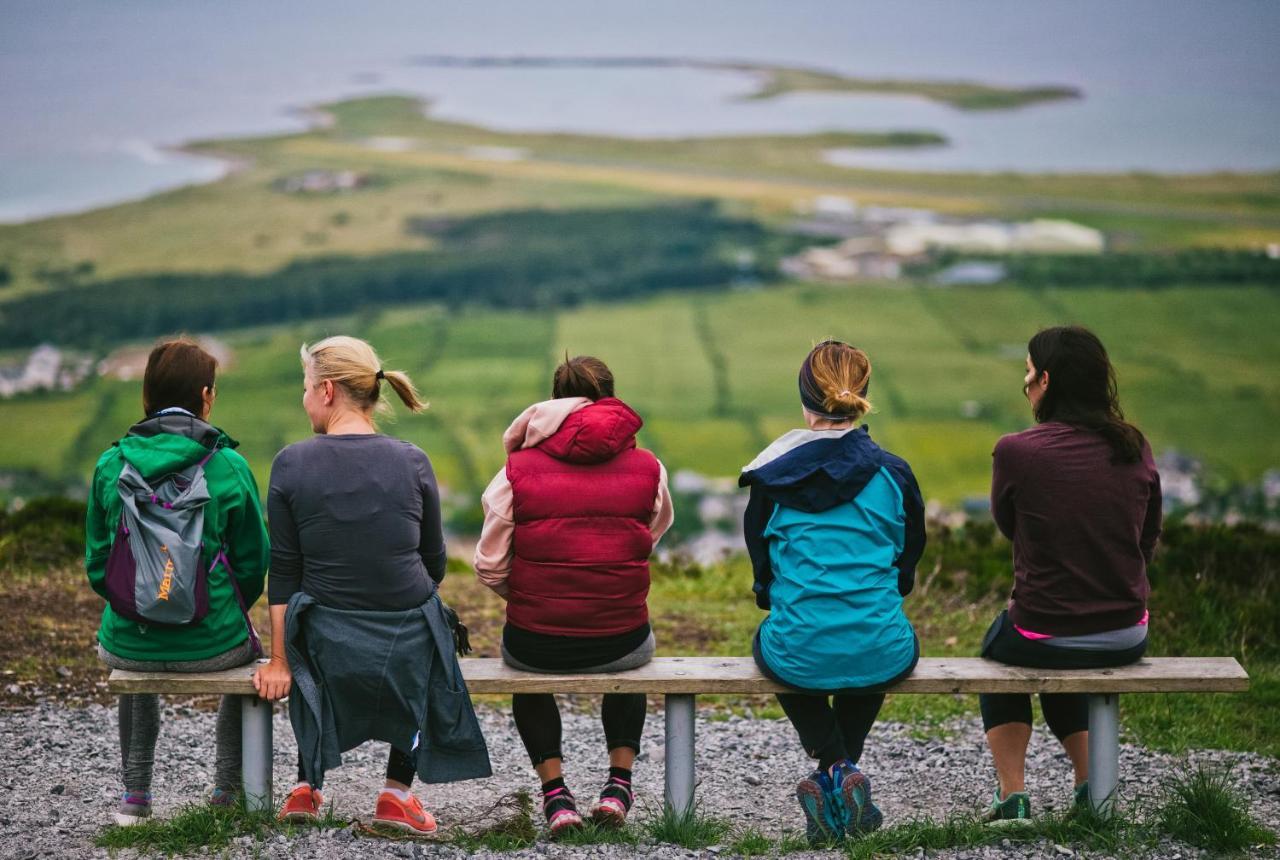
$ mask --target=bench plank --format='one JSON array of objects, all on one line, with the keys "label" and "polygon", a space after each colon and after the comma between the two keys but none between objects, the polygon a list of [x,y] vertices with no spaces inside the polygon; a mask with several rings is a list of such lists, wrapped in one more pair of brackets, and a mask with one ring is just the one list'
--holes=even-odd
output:
[{"label": "bench plank", "polygon": [[[980,658],[922,658],[913,674],[888,692],[904,694],[953,693],[1031,693],[1242,692],[1249,688],[1248,675],[1234,658],[1148,658],[1126,667],[1086,670],[1046,670],[1007,666]],[[641,668],[620,673],[544,675],[513,670],[495,658],[473,658],[460,660],[471,693],[583,693],[640,692],[656,694],[754,694],[783,692],[787,689],[761,676],[751,657],[662,657]],[[156,673],[113,670],[107,686],[112,693],[225,694],[252,695],[253,664],[225,671],[208,673]]]}]

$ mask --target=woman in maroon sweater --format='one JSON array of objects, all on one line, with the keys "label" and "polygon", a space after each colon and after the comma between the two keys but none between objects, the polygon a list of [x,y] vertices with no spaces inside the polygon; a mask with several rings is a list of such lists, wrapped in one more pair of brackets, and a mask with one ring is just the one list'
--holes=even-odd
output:
[{"label": "woman in maroon sweater", "polygon": [[[1038,425],[1000,439],[993,452],[992,511],[996,524],[1013,543],[1014,588],[1007,609],[995,620],[984,639],[982,656],[1008,664],[1044,668],[1090,668],[1123,665],[1140,659],[1146,648],[1148,582],[1146,573],[1161,527],[1161,486],[1148,444],[1139,430],[1124,420],[1118,401],[1115,373],[1103,345],[1091,331],[1075,326],[1044,329],[1029,340],[1024,389]],[[1000,784],[987,816],[994,820],[1028,818],[1031,807],[1024,783],[1025,756],[1031,733],[1031,701],[1026,694],[985,694],[980,697],[984,725]],[[1075,771],[1076,804],[1088,802],[1088,735],[1087,700],[1085,694],[1040,694],[1046,721],[1069,755]]]}]

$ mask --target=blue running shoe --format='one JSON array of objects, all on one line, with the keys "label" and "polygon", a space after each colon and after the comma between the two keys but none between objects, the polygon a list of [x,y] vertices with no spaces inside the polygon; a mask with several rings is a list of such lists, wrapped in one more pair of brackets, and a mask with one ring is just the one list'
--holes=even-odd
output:
[{"label": "blue running shoe", "polygon": [[816,770],[798,783],[796,787],[796,797],[806,817],[806,835],[810,845],[814,847],[819,847],[843,840],[844,832],[833,791],[833,784],[830,777],[825,771]]},{"label": "blue running shoe", "polygon": [[882,825],[883,815],[871,799],[871,781],[850,761],[846,759],[834,764],[830,778],[833,786],[833,795],[839,812],[842,828],[847,836],[856,836],[874,831]]}]

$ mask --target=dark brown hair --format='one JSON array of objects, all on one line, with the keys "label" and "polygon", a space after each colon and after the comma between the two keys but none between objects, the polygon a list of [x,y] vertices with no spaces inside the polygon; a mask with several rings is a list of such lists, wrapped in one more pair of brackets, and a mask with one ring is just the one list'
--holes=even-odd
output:
[{"label": "dark brown hair", "polygon": [[1049,372],[1049,385],[1034,411],[1038,422],[1057,421],[1098,432],[1111,446],[1113,463],[1133,463],[1141,459],[1144,437],[1137,427],[1125,421],[1119,402],[1115,370],[1101,341],[1089,330],[1080,326],[1060,326],[1041,330],[1028,342],[1028,353],[1037,378]]},{"label": "dark brown hair", "polygon": [[593,401],[614,396],[614,379],[612,373],[605,363],[599,359],[591,356],[578,356],[570,359],[566,353],[564,362],[554,371],[552,398],[585,397]]},{"label": "dark brown hair", "polygon": [[217,367],[217,360],[190,338],[179,337],[159,343],[149,354],[143,379],[143,406],[145,414],[150,415],[160,410],[179,406],[197,416],[201,416],[204,404],[203,389],[214,387]]}]

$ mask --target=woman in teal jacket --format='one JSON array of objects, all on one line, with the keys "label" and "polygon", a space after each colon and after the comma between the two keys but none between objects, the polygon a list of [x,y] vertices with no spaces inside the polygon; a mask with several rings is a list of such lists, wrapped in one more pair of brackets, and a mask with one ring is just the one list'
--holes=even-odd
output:
[{"label": "woman in teal jacket", "polygon": [[[140,671],[214,671],[245,664],[261,652],[245,611],[261,594],[268,561],[268,544],[256,483],[245,460],[233,450],[238,443],[207,422],[214,403],[216,360],[192,341],[180,339],[161,343],[150,353],[143,381],[143,419],[99,458],[93,478],[86,517],[86,571],[91,588],[106,599],[108,561],[121,519],[123,504],[118,483],[127,465],[149,483],[201,463],[210,498],[203,508],[202,554],[207,573],[208,611],[200,620],[181,626],[159,626],[127,618],[106,604],[98,633],[99,656],[109,667]],[[155,746],[159,728],[159,700],[155,694],[128,694],[118,697],[124,795],[114,818],[121,825],[135,824],[151,815],[151,785]],[[225,696],[218,713],[216,776],[213,803],[232,804],[240,788],[240,696]]]},{"label": "woman in teal jacket", "polygon": [[776,440],[744,469],[739,484],[752,488],[743,526],[754,571],[757,604],[770,613],[757,631],[753,652],[763,674],[797,691],[777,696],[808,753],[818,760],[818,769],[800,781],[796,790],[811,842],[826,842],[877,828],[882,815],[870,798],[870,782],[856,765],[884,699],[883,690],[911,673],[919,656],[918,642],[903,609],[925,541],[921,494],[908,463],[878,447],[857,421],[871,409],[866,397],[871,369],[864,352],[841,342],[827,341],[814,348],[801,366],[799,388],[807,429],[793,430]]}]

